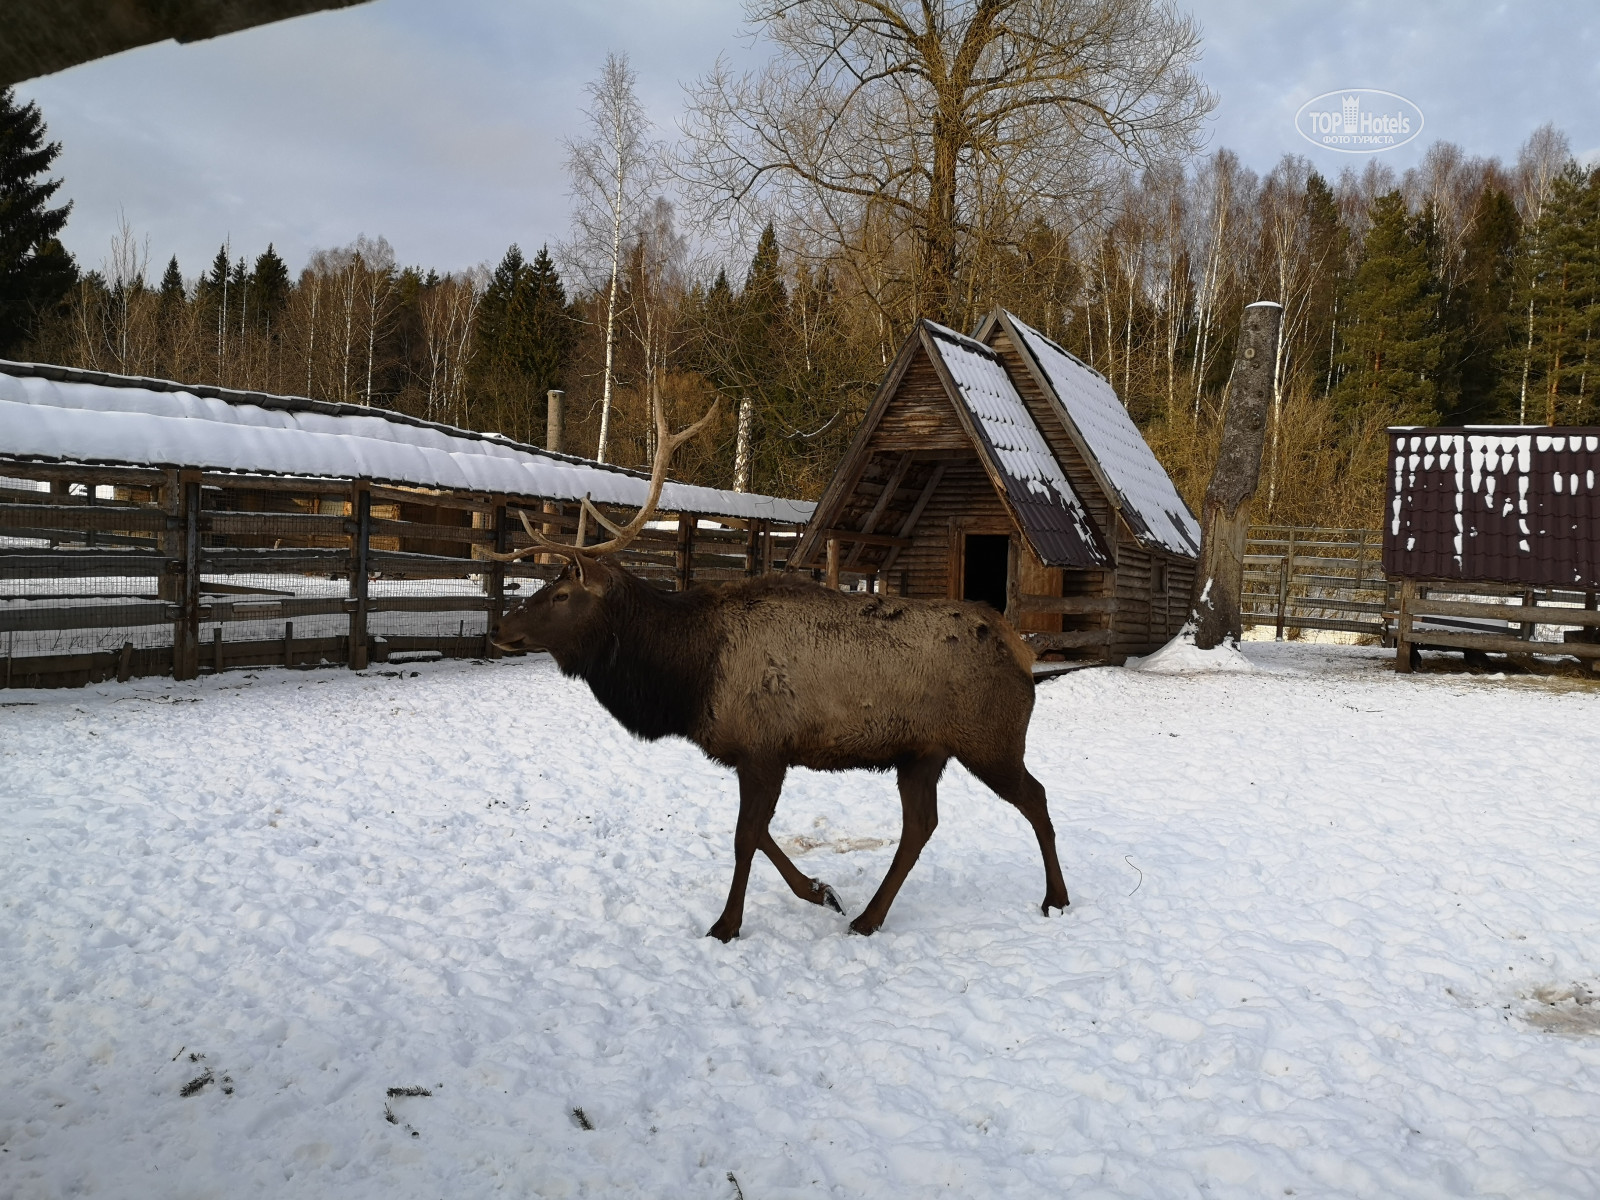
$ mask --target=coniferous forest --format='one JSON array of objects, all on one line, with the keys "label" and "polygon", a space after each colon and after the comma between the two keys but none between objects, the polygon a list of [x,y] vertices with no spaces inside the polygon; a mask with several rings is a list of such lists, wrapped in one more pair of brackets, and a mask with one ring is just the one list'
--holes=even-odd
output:
[{"label": "coniferous forest", "polygon": [[[1257,520],[1373,527],[1381,512],[1387,425],[1449,423],[1600,424],[1595,368],[1600,364],[1600,170],[1578,165],[1559,131],[1535,129],[1513,163],[1473,157],[1438,141],[1404,174],[1373,158],[1328,177],[1294,154],[1259,175],[1226,149],[1170,149],[1160,160],[1102,170],[1071,198],[967,232],[936,295],[924,287],[926,240],[912,218],[866,204],[823,232],[779,203],[734,240],[734,221],[704,221],[655,148],[634,203],[610,212],[610,238],[508,247],[497,262],[465,270],[401,262],[381,235],[318,251],[296,268],[271,247],[222,246],[209,264],[152,259],[138,231],[124,227],[102,263],[73,262],[58,238],[70,214],[44,115],[0,92],[0,356],[383,407],[542,445],[547,389],[567,391],[566,450],[602,457],[633,466],[649,459],[648,395],[658,389],[678,425],[724,397],[714,433],[683,447],[674,474],[706,484],[813,498],[825,484],[912,320],[925,315],[968,330],[994,305],[1011,309],[1108,377],[1196,510],[1211,465],[1241,308],[1261,298],[1284,304],[1285,320]],[[625,61],[592,90],[596,105],[631,99]]]}]

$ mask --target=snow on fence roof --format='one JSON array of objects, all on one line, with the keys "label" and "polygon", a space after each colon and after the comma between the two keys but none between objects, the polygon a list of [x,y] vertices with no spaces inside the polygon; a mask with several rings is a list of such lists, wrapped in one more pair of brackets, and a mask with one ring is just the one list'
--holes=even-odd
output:
[{"label": "snow on fence roof", "polygon": [[1487,581],[1592,589],[1600,585],[1600,428],[1520,427],[1407,428],[1390,428],[1390,470],[1383,568],[1393,577]]},{"label": "snow on fence roof", "polygon": [[1036,551],[1046,566],[1104,566],[1106,562],[1084,508],[1007,373],[997,354],[984,344],[930,321],[925,323],[930,347],[939,354],[972,417],[987,454],[1004,480],[1006,493]]},{"label": "snow on fence roof", "polygon": [[[170,467],[308,477],[359,478],[400,485],[572,501],[587,495],[598,503],[637,507],[646,501],[649,475],[380,409],[0,360],[0,456],[12,459],[108,465]],[[661,510],[802,524],[810,519],[813,503],[668,482],[659,501]]]},{"label": "snow on fence roof", "polygon": [[1200,552],[1200,527],[1108,381],[1050,339],[1010,314],[1006,314],[1091,454],[1117,495],[1113,497],[1136,537],[1144,543],[1153,542],[1170,551],[1192,557]]}]

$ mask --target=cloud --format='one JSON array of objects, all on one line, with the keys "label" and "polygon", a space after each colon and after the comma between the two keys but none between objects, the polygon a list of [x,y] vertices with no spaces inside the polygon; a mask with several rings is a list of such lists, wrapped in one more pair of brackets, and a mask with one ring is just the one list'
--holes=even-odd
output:
[{"label": "cloud", "polygon": [[[270,240],[293,266],[316,248],[347,243],[360,233],[388,236],[401,261],[450,270],[499,257],[513,240],[530,249],[566,234],[569,214],[562,139],[583,133],[584,88],[611,49],[630,54],[642,99],[664,134],[673,136],[684,84],[726,53],[738,64],[754,61],[735,0],[626,1],[603,6],[503,4],[494,0],[380,0],[360,7],[288,21],[205,43],[145,47],[22,86],[21,95],[38,100],[63,153],[57,168],[75,205],[66,242],[87,266],[104,259],[121,211],[149,242],[157,268],[175,251],[190,276],[204,268],[226,237],[237,254],[256,255]],[[1423,138],[1384,157],[1399,170],[1415,162],[1434,137],[1458,141],[1471,153],[1511,158],[1533,128],[1552,120],[1579,145],[1600,146],[1600,114],[1590,100],[1600,84],[1600,20],[1588,10],[1554,1],[1469,7],[1435,0],[1263,5],[1257,0],[1197,0],[1192,7],[1206,34],[1202,73],[1220,98],[1210,137],[1263,172],[1285,153],[1307,154],[1327,172],[1359,160],[1316,149],[1296,136],[1292,119],[1301,102],[1333,88],[1363,86],[1398,92],[1422,106],[1428,125]]]}]

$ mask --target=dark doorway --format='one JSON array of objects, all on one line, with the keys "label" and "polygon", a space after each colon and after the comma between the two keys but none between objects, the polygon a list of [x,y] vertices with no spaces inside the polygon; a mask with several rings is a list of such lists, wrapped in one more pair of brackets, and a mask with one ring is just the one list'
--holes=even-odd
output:
[{"label": "dark doorway", "polygon": [[964,545],[963,599],[985,602],[1003,615],[1006,608],[1010,540],[1008,535],[967,534]]}]

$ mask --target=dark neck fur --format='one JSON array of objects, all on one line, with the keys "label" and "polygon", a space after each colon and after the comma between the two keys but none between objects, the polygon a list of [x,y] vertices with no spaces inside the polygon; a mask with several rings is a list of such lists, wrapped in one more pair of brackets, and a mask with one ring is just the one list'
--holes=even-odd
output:
[{"label": "dark neck fur", "polygon": [[606,594],[604,629],[571,651],[554,655],[563,673],[584,678],[601,704],[630,732],[649,741],[670,735],[691,737],[709,704],[720,648],[720,636],[709,617],[715,604],[714,594],[698,589],[682,593],[665,593],[630,575],[621,572]]}]

